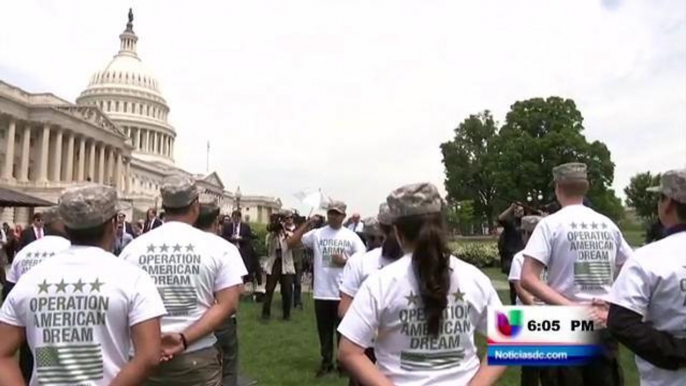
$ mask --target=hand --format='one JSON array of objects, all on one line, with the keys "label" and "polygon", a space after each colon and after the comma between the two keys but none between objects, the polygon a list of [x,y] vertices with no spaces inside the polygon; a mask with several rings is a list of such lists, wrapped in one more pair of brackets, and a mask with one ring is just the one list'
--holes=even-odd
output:
[{"label": "hand", "polygon": [[347,262],[348,258],[347,255],[343,254],[336,254],[332,255],[332,261],[333,261],[335,265],[342,267],[343,265],[344,267]]},{"label": "hand", "polygon": [[166,361],[170,360],[177,355],[185,351],[181,334],[177,333],[170,333],[168,334],[162,334],[161,341],[161,361]]},{"label": "hand", "polygon": [[609,304],[604,301],[600,299],[593,299],[590,310],[590,315],[594,322],[595,323],[605,328],[607,327],[607,321],[609,310]]}]

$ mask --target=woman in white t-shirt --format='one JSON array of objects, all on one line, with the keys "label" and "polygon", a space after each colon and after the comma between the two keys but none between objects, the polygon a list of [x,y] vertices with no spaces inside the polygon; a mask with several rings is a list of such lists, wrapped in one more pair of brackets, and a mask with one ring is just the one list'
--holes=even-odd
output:
[{"label": "woman in white t-shirt", "polygon": [[[493,385],[504,371],[504,367],[492,367],[479,361],[474,336],[474,329],[485,336],[487,327],[487,307],[502,305],[489,279],[475,267],[452,256],[448,252],[443,210],[444,204],[435,186],[425,183],[404,186],[392,192],[387,201],[393,215],[396,235],[406,254],[398,261],[372,275],[363,283],[338,330],[343,335],[339,351],[339,359],[357,380],[366,385],[426,386],[469,385]],[[376,367],[364,354],[364,349],[372,345],[373,340],[377,358]]]}]

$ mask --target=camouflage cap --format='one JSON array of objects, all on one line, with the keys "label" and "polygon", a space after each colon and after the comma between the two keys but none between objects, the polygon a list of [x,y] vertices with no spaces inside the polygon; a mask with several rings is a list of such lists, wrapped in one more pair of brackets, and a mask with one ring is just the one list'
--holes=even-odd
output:
[{"label": "camouflage cap", "polygon": [[368,235],[378,235],[382,234],[381,230],[379,226],[379,222],[376,218],[372,217],[368,217],[370,218],[366,218],[361,222],[364,224],[363,233],[367,234]]},{"label": "camouflage cap", "polygon": [[661,193],[670,198],[681,203],[686,203],[686,169],[676,169],[665,172],[661,177],[660,185],[646,189],[649,191]]},{"label": "camouflage cap", "polygon": [[552,170],[554,182],[577,181],[587,181],[587,166],[583,163],[573,162],[556,166]]},{"label": "camouflage cap", "polygon": [[93,228],[103,224],[117,215],[121,208],[118,202],[117,194],[116,190],[112,187],[99,184],[89,184],[72,187],[65,190],[60,197],[58,203],[58,211],[66,227],[74,230]]},{"label": "camouflage cap", "polygon": [[162,206],[170,208],[182,208],[190,205],[193,201],[199,197],[199,193],[197,189],[195,180],[192,177],[178,174],[166,177],[163,181],[160,189],[162,200]]},{"label": "camouflage cap", "polygon": [[41,213],[44,224],[50,224],[62,220],[60,215],[59,212],[59,207],[58,205],[54,205],[45,209],[43,209]]},{"label": "camouflage cap", "polygon": [[391,214],[395,219],[408,216],[429,214],[442,212],[444,208],[444,202],[435,186],[430,183],[418,183],[403,186],[395,190],[387,197],[387,201]]},{"label": "camouflage cap", "polygon": [[533,231],[542,218],[541,216],[524,216],[521,220],[521,226],[522,230],[530,232],[534,232]]},{"label": "camouflage cap", "polygon": [[347,210],[347,206],[344,202],[337,200],[332,200],[328,203],[327,208],[327,212],[330,211],[335,211],[340,213],[341,214],[345,215]]},{"label": "camouflage cap", "polygon": [[390,211],[390,209],[387,203],[382,203],[379,207],[379,212],[377,218],[377,219],[380,224],[387,225],[392,225],[393,223],[393,217]]}]

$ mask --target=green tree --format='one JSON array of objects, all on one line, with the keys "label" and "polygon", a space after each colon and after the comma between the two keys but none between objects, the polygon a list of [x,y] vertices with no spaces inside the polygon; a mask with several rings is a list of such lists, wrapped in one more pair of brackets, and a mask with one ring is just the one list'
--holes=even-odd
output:
[{"label": "green tree", "polygon": [[573,100],[556,97],[536,98],[517,102],[513,104],[494,144],[498,155],[493,178],[496,182],[496,189],[500,194],[499,209],[513,201],[526,199],[529,191],[536,190],[542,192],[545,201],[552,201],[554,197],[552,174],[552,167],[567,162],[582,162],[587,165],[591,186],[588,196],[596,209],[617,221],[623,214],[621,203],[610,188],[614,175],[614,164],[611,160],[611,155],[604,143],[598,141],[590,142],[584,136],[583,117]]},{"label": "green tree", "polygon": [[446,175],[445,186],[448,193],[448,200],[455,203],[469,200],[473,200],[473,214],[480,218],[486,218],[492,225],[494,216],[493,203],[496,198],[495,163],[495,157],[496,153],[493,144],[497,134],[497,126],[490,112],[485,111],[479,114],[471,115],[460,124],[454,131],[455,135],[453,140],[442,144],[441,148]]},{"label": "green tree", "polygon": [[656,200],[655,194],[647,191],[648,187],[659,185],[660,183],[661,174],[652,175],[649,171],[634,175],[630,180],[629,185],[624,190],[626,197],[626,202],[628,206],[634,208],[638,217],[646,223],[654,221],[657,215]]}]

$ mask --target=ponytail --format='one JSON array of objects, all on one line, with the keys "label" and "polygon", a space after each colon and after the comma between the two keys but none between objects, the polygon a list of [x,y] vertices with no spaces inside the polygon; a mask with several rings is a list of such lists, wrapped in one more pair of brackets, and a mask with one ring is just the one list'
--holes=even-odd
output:
[{"label": "ponytail", "polygon": [[448,304],[448,294],[450,285],[449,254],[443,219],[439,213],[429,215],[415,216],[398,219],[396,226],[403,238],[414,245],[412,260],[413,267],[419,287],[419,292],[427,318],[428,334],[435,336],[439,334],[442,315]]}]

